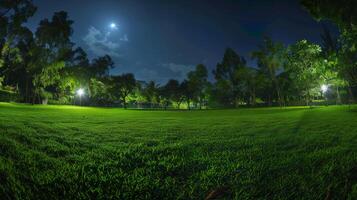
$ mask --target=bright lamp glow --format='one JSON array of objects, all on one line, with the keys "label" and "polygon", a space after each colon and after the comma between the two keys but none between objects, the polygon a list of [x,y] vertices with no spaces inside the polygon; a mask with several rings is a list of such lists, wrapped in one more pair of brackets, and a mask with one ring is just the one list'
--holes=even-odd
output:
[{"label": "bright lamp glow", "polygon": [[83,96],[84,94],[84,89],[81,88],[76,91],[76,92],[78,96]]},{"label": "bright lamp glow", "polygon": [[328,88],[328,85],[325,85],[325,84],[321,86],[321,90],[323,93],[327,92]]}]

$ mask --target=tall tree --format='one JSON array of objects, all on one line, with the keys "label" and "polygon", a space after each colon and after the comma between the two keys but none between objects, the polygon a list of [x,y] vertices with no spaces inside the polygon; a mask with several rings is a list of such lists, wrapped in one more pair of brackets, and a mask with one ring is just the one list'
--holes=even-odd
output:
[{"label": "tall tree", "polygon": [[309,12],[316,20],[329,20],[333,22],[338,26],[341,33],[340,38],[341,48],[338,54],[338,66],[337,64],[339,75],[342,77],[348,82],[350,95],[354,100],[352,89],[357,87],[357,60],[356,55],[357,51],[355,47],[357,44],[356,40],[357,32],[357,1],[353,0],[345,0],[342,2],[339,0],[327,0],[323,1],[319,0],[301,0],[301,3]]},{"label": "tall tree", "polygon": [[[112,86],[110,77],[105,77],[100,79],[96,78],[91,78],[88,87],[88,91],[90,91],[89,97],[92,105],[106,105],[112,102],[113,98],[114,95],[110,94],[112,93],[110,86]],[[117,89],[112,92],[115,94],[119,94],[114,96],[120,96],[118,91],[116,91],[120,89],[114,88]]]},{"label": "tall tree", "polygon": [[217,64],[216,69],[212,71],[216,80],[215,89],[217,93],[215,94],[221,93],[221,95],[216,95],[218,101],[225,106],[237,106],[239,102],[239,86],[240,82],[236,77],[235,72],[246,65],[246,60],[242,57],[237,54],[233,49],[229,48],[225,52],[222,62]]},{"label": "tall tree", "polygon": [[165,86],[169,92],[170,96],[170,100],[175,103],[176,103],[178,109],[180,109],[180,106],[184,99],[184,94],[182,85],[179,82],[179,81],[171,79],[168,82]]},{"label": "tall tree", "polygon": [[54,13],[51,22],[47,19],[42,20],[36,32],[36,44],[32,47],[31,52],[34,58],[29,64],[30,69],[33,73],[33,84],[35,88],[35,95],[32,102],[34,102],[36,97],[40,100],[47,101],[49,93],[46,89],[57,82],[61,79],[60,74],[60,70],[65,67],[65,60],[72,49],[73,44],[70,40],[70,35],[71,37],[73,31],[72,28],[73,21],[69,19],[67,13],[63,11]]},{"label": "tall tree", "polygon": [[153,105],[158,102],[159,98],[159,85],[154,82],[156,81],[149,81],[149,82],[143,90],[143,95],[150,104],[150,107],[153,108]]},{"label": "tall tree", "polygon": [[197,65],[195,70],[188,73],[187,78],[188,76],[188,83],[193,92],[193,100],[195,100],[199,105],[200,110],[202,107],[202,105],[206,97],[206,95],[205,91],[207,87],[208,82],[207,80],[208,76],[208,72],[206,67],[202,64],[198,64],[200,65]]},{"label": "tall tree", "polygon": [[342,34],[340,39],[341,43],[341,49],[338,54],[338,69],[341,76],[342,77],[348,82],[349,88],[349,92],[352,100],[354,100],[354,93],[352,92],[353,88],[357,89],[357,47],[356,49],[357,43],[357,28],[353,27],[351,31],[344,31]]},{"label": "tall tree", "polygon": [[[32,40],[32,34],[30,30],[22,26],[27,21],[29,17],[33,16],[36,11],[36,7],[34,5],[31,0],[2,0],[0,3],[0,70],[0,76],[4,80],[4,84],[16,85],[21,87],[27,78],[26,72],[24,68],[26,64],[24,56],[28,57],[28,52],[24,47],[28,46],[29,36]],[[19,91],[22,92],[23,90]]]},{"label": "tall tree", "polygon": [[286,71],[290,74],[291,78],[295,83],[298,89],[297,92],[301,91],[306,100],[306,104],[309,105],[312,95],[312,89],[318,87],[322,84],[322,73],[324,70],[324,64],[323,60],[321,56],[321,46],[313,44],[305,40],[302,40],[290,46],[287,53],[287,61],[285,67]]},{"label": "tall tree", "polygon": [[188,80],[184,80],[180,85],[180,89],[182,93],[182,96],[186,102],[187,105],[187,109],[191,109],[191,101],[193,100],[194,96],[194,89]]},{"label": "tall tree", "polygon": [[281,94],[279,83],[277,79],[277,76],[280,70],[282,69],[284,61],[284,46],[280,43],[273,42],[269,37],[265,37],[263,42],[264,43],[259,46],[259,50],[252,53],[252,57],[256,59],[257,59],[258,65],[259,68],[268,75],[269,79],[270,77],[271,84],[275,90],[278,102],[280,106],[283,104],[280,92]]},{"label": "tall tree", "polygon": [[344,54],[341,54],[341,41],[338,41],[338,38],[333,36],[329,30],[325,25],[323,29],[323,34],[321,34],[322,42],[322,55],[324,58],[325,65],[325,69],[322,74],[323,77],[326,84],[331,84],[336,90],[336,103],[340,105],[341,101],[340,88],[345,87],[347,84],[345,80],[343,79],[344,75],[340,72],[343,67],[338,66],[343,63],[341,63],[341,56]]},{"label": "tall tree", "polygon": [[260,79],[259,75],[260,75],[256,69],[248,67],[242,67],[244,68],[240,68],[236,73],[236,75],[237,79],[241,80],[239,85],[242,96],[246,98],[248,106],[249,105],[253,105],[253,107],[256,103],[256,92]]},{"label": "tall tree", "polygon": [[136,86],[136,81],[134,75],[130,73],[126,74],[124,74],[117,76],[113,76],[112,79],[113,83],[112,90],[113,95],[118,97],[121,101],[125,110],[127,107],[127,98],[134,90]]}]

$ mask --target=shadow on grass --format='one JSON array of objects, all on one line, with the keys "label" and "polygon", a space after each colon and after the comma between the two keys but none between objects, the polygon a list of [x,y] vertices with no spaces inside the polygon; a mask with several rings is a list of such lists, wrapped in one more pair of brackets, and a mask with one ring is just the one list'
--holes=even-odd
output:
[{"label": "shadow on grass", "polygon": [[311,113],[317,108],[309,108],[305,110],[294,128],[293,127],[292,133],[295,134],[299,133],[304,126],[308,126],[309,122],[311,122]]}]

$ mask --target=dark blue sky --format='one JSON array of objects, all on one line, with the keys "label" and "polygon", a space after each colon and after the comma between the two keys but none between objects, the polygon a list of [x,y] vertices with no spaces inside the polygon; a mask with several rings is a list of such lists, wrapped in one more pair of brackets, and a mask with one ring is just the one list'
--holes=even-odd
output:
[{"label": "dark blue sky", "polygon": [[[225,48],[231,47],[239,54],[244,56],[249,60],[250,52],[256,49],[264,35],[271,36],[274,40],[289,44],[301,39],[306,39],[319,44],[322,24],[314,21],[305,10],[301,8],[298,0],[168,0],[52,0],[33,0],[38,7],[36,15],[29,22],[29,26],[34,29],[42,18],[50,18],[55,11],[63,10],[68,12],[71,19],[75,21],[74,26],[74,34],[72,40],[79,46],[83,47],[88,53],[91,58],[105,54],[110,54],[115,62],[116,69],[112,70],[112,74],[127,72],[133,72],[138,79],[145,80],[153,79],[162,83],[171,78],[182,79],[189,70],[193,69],[196,64],[201,63],[205,64],[211,71],[222,58]],[[116,23],[118,27],[115,31],[109,28],[110,23]],[[255,66],[254,61],[249,61],[249,65]]]}]

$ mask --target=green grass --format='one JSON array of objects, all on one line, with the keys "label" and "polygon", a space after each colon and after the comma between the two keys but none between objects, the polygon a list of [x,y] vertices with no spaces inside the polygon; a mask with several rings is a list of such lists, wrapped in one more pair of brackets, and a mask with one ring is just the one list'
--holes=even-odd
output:
[{"label": "green grass", "polygon": [[310,109],[304,107],[248,109],[234,110],[178,111],[152,111],[92,108],[65,106],[34,106],[0,103],[0,199],[108,199],[112,198],[127,199],[204,199],[210,192],[215,191],[224,199],[357,199],[357,111],[343,106],[333,106]]}]

